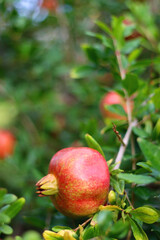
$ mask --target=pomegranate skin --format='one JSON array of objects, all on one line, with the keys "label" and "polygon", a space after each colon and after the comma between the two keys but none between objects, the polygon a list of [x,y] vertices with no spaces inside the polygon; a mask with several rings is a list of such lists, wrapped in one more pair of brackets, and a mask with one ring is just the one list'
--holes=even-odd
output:
[{"label": "pomegranate skin", "polygon": [[15,145],[15,138],[11,132],[6,130],[0,130],[0,159],[4,159],[8,156],[13,154]]},{"label": "pomegranate skin", "polygon": [[[122,116],[112,112],[106,109],[105,110],[105,105],[110,105],[117,104],[121,105],[124,109],[124,110],[127,114],[127,108],[126,103],[124,98],[122,97],[117,93],[113,91],[111,92],[110,92],[106,94],[105,94],[100,103],[100,110],[103,117],[106,118],[122,120],[127,120],[127,116]],[[131,103],[131,112],[133,109],[133,100]]]},{"label": "pomegranate skin", "polygon": [[49,174],[53,174],[56,178],[58,186],[58,193],[54,195],[50,196],[53,203],[57,209],[65,215],[75,217],[82,217],[91,215],[98,211],[98,207],[106,203],[108,194],[110,181],[110,177],[108,167],[106,161],[101,154],[97,151],[93,149],[86,147],[72,147],[70,148],[66,148],[61,150],[54,155],[50,162],[49,169]]}]

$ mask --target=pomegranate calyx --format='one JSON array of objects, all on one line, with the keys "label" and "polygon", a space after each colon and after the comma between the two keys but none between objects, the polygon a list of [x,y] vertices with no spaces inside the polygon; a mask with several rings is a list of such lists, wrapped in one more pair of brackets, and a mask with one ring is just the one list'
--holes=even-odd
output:
[{"label": "pomegranate calyx", "polygon": [[36,185],[37,187],[37,193],[40,197],[45,196],[50,196],[54,195],[58,193],[58,187],[56,178],[53,174],[49,174],[47,175],[38,181]]}]

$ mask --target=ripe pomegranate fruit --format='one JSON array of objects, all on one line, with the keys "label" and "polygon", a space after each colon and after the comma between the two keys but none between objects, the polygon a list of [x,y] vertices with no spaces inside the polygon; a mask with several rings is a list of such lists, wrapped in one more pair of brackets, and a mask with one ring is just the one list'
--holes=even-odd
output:
[{"label": "ripe pomegranate fruit", "polygon": [[99,206],[106,203],[109,188],[110,178],[108,167],[106,162],[103,156],[97,151],[93,149],[86,147],[72,147],[59,150],[52,158],[49,165],[49,173],[44,177],[36,184],[37,188],[37,193],[41,196],[50,196],[51,199],[56,208],[65,215],[75,217],[82,217],[91,215],[98,211]]},{"label": "ripe pomegranate fruit", "polygon": [[13,154],[14,149],[15,145],[15,138],[11,132],[6,130],[0,130],[0,159],[4,159],[8,156]]},{"label": "ripe pomegranate fruit", "polygon": [[[126,103],[124,98],[122,97],[117,93],[113,91],[112,91],[110,92],[106,94],[105,94],[100,103],[100,110],[102,114],[103,117],[106,118],[122,120],[126,120],[127,118],[126,116],[122,116],[118,114],[112,112],[106,109],[105,110],[105,106],[110,105],[117,104],[121,105],[124,109],[127,114],[127,108]],[[131,112],[133,108],[133,101],[131,101]]]}]

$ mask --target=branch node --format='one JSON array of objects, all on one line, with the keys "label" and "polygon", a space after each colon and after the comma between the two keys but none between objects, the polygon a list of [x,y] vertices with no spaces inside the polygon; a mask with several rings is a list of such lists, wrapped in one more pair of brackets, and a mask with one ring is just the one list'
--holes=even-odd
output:
[{"label": "branch node", "polygon": [[118,130],[117,132],[116,126],[112,121],[113,128],[112,128],[114,132],[118,138],[119,142],[120,141],[124,147],[126,146],[119,132]]}]

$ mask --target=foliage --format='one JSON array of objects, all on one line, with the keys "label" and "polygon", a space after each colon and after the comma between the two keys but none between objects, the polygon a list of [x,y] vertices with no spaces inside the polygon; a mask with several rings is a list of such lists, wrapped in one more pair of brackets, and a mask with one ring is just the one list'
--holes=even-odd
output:
[{"label": "foliage", "polygon": [[23,206],[25,202],[25,199],[23,198],[16,199],[18,198],[13,194],[8,194],[6,189],[1,188],[0,191],[0,235],[1,233],[6,234],[11,234],[13,231],[12,226],[11,228],[8,224],[11,222],[12,218],[14,218],[21,209]]}]

